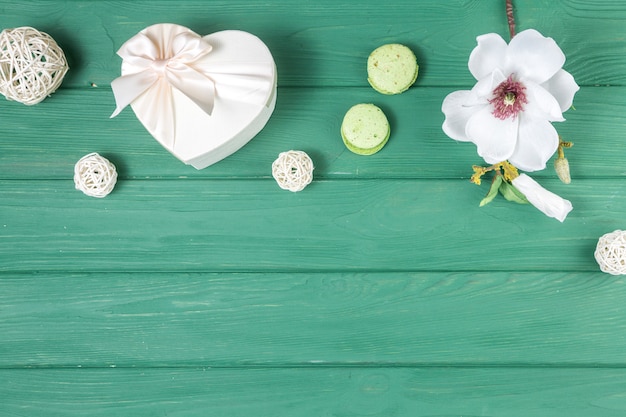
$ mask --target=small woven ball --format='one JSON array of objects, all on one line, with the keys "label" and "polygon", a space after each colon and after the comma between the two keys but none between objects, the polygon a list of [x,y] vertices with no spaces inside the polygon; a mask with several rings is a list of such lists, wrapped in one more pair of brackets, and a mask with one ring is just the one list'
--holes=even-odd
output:
[{"label": "small woven ball", "polygon": [[27,105],[37,104],[58,89],[68,69],[68,65],[64,53],[51,36],[30,27],[21,27],[13,29],[5,29],[0,34],[0,91],[8,100],[17,101]]},{"label": "small woven ball", "polygon": [[116,167],[108,160],[97,153],[91,153],[81,158],[76,164],[74,171],[74,180],[76,188],[91,197],[102,198],[108,195],[113,189],[116,183],[117,177]]},{"label": "small woven ball", "polygon": [[272,164],[272,175],[277,182],[280,188],[294,192],[302,191],[306,186],[312,182],[313,176],[312,174],[314,169],[313,163],[311,159],[305,152],[301,151],[290,150],[290,151],[280,153],[278,157]]},{"label": "small woven ball", "polygon": [[599,238],[594,255],[597,262],[600,267],[601,271],[614,275],[626,275],[626,231],[616,230]]}]

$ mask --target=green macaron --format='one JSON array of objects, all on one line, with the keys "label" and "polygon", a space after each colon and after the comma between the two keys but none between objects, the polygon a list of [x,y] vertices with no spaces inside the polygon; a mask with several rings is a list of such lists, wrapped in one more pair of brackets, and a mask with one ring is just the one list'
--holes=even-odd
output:
[{"label": "green macaron", "polygon": [[368,81],[373,88],[380,93],[390,95],[402,93],[414,84],[417,78],[419,69],[416,58],[412,50],[405,46],[400,44],[395,43],[383,45],[375,49],[370,55],[367,62]]},{"label": "green macaron", "polygon": [[387,118],[381,109],[373,104],[365,103],[354,105],[349,109],[345,115],[341,127],[341,136],[346,147],[355,154],[364,155],[371,155],[381,150],[388,140],[390,135],[390,127]]}]

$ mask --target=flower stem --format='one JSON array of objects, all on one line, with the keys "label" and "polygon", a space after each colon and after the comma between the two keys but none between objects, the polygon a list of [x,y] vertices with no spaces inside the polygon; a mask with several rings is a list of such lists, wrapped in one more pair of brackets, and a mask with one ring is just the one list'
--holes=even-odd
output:
[{"label": "flower stem", "polygon": [[573,145],[573,143],[568,141],[564,141],[559,134],[559,144],[557,150],[558,154],[558,158],[564,158],[564,148],[571,148]]},{"label": "flower stem", "polygon": [[509,181],[510,182],[512,181],[519,176],[519,172],[518,172],[517,168],[507,161],[504,161],[500,164],[503,171],[504,176],[505,180]]},{"label": "flower stem", "polygon": [[515,35],[515,23],[513,11],[513,4],[512,0],[506,0],[506,12],[508,23],[510,35],[511,40]]},{"label": "flower stem", "polygon": [[470,179],[471,182],[477,185],[481,185],[481,177],[488,172],[492,171],[496,171],[496,175],[502,175],[506,181],[510,182],[514,179],[520,175],[517,168],[507,161],[503,161],[486,167],[474,165],[472,166],[474,173]]}]

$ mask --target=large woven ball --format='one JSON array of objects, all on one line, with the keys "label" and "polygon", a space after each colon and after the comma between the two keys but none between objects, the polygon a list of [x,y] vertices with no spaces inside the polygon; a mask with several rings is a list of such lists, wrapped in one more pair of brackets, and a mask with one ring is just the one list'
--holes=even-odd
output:
[{"label": "large woven ball", "polygon": [[60,86],[64,76],[68,70],[68,66],[64,53],[51,36],[30,27],[21,27],[13,29],[5,29],[0,34],[0,91],[8,100],[17,101],[27,105],[37,104],[50,95]]},{"label": "large woven ball", "polygon": [[614,275],[626,275],[626,231],[616,230],[615,231],[604,235],[598,241],[594,255],[596,260],[602,271]]}]

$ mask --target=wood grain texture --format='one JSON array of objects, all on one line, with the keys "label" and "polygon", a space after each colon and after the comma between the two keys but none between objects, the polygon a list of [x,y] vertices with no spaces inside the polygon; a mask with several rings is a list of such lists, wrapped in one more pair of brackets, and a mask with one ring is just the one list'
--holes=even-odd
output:
[{"label": "wood grain texture", "polygon": [[607,181],[581,180],[567,186],[556,181],[545,181],[544,186],[572,200],[575,208],[564,224],[547,217],[530,205],[518,205],[500,198],[482,209],[478,204],[486,191],[464,180],[321,181],[310,184],[308,192],[292,193],[280,189],[273,179],[259,180],[127,181],[104,200],[90,198],[75,190],[72,181],[7,181],[0,185],[0,271],[231,271],[452,271],[597,271],[593,253],[597,240],[604,230],[619,228],[626,203],[620,183]]},{"label": "wood grain texture", "polygon": [[[380,2],[363,1],[359,2],[326,0],[300,2],[296,8],[290,0],[256,1],[252,0],[220,1],[187,0],[182,3],[163,1],[32,1],[4,0],[0,6],[1,27],[31,25],[50,33],[66,51],[72,70],[67,76],[65,86],[87,88],[93,83],[104,86],[119,75],[120,58],[114,54],[122,43],[147,26],[159,22],[172,22],[184,25],[202,34],[228,29],[241,29],[254,33],[265,41],[273,52],[279,67],[280,86],[367,86],[364,68],[367,55],[381,44],[392,42],[405,43],[414,49],[421,64],[421,74],[418,85],[471,85],[472,79],[467,68],[467,59],[478,35],[493,32],[508,36],[503,0],[458,0],[442,2],[417,2],[410,0],[395,0],[392,8]],[[624,85],[626,80],[623,69],[626,62],[626,48],[623,41],[626,31],[626,5],[620,0],[603,0],[585,1],[517,0],[516,7],[518,30],[534,28],[549,36],[554,37],[569,58],[566,66],[582,85]]]},{"label": "wood grain texture", "polygon": [[0,368],[97,367],[137,368],[162,367],[231,367],[340,366],[450,366],[535,368],[540,367],[620,367],[626,360],[622,336],[626,331],[626,318],[620,313],[626,292],[625,279],[596,273],[495,273],[479,272],[457,273],[262,273],[234,274],[200,273],[161,273],[49,273],[3,274],[0,284]]},{"label": "wood grain texture", "polygon": [[[494,31],[508,37],[503,0],[397,1],[299,0],[162,0],[112,1],[80,0],[0,1],[0,28],[29,25],[51,34],[66,51],[71,68],[60,90],[35,107],[0,101],[0,417],[137,416],[335,416],[622,417],[626,409],[624,279],[600,273],[592,255],[599,235],[624,227],[624,135],[626,131],[626,3],[622,0],[514,0],[518,31],[532,27],[555,39],[568,58],[565,67],[582,87],[557,131],[576,145],[567,152],[574,180],[570,186],[559,183],[551,168],[532,175],[547,188],[572,201],[574,210],[563,225],[532,208],[497,199],[485,208],[477,205],[488,189],[470,184],[471,165],[481,163],[472,144],[454,142],[443,134],[441,104],[446,94],[475,84],[466,65],[477,35]],[[176,160],[146,133],[129,108],[110,121],[114,105],[110,82],[119,75],[121,61],[115,50],[141,29],[158,22],[177,22],[203,34],[226,29],[243,29],[265,40],[277,61],[279,81],[277,110],[263,132],[234,156],[200,172]],[[407,44],[416,52],[421,71],[415,87],[399,96],[382,96],[367,86],[365,61],[372,49],[391,41]],[[350,154],[340,141],[339,128],[344,112],[359,101],[378,104],[391,120],[392,136],[385,149],[370,158]],[[121,176],[113,193],[104,199],[88,198],[73,188],[73,166],[80,157],[95,150],[115,162]],[[291,149],[306,150],[315,162],[314,182],[300,194],[280,190],[269,173],[277,153]]]},{"label": "wood grain texture", "polygon": [[[443,115],[441,104],[446,95],[456,89],[415,87],[398,96],[385,96],[366,88],[323,88],[317,89],[279,88],[276,111],[263,131],[242,149],[228,158],[199,172],[174,158],[151,137],[129,108],[113,120],[108,118],[115,106],[111,89],[62,90],[33,109],[14,102],[0,101],[0,110],[4,116],[2,129],[8,133],[0,143],[0,179],[71,179],[75,162],[85,154],[96,151],[112,160],[118,168],[120,179],[203,178],[270,178],[271,164],[280,152],[291,149],[303,150],[310,154],[315,164],[314,176],[318,179],[372,178],[401,178],[470,179],[472,165],[484,163],[477,155],[474,144],[455,142],[442,132]],[[626,132],[626,122],[622,116],[626,111],[626,87],[587,87],[578,92],[575,101],[576,108],[565,113],[566,122],[554,124],[563,138],[575,144],[567,153],[573,178],[608,177],[624,177],[622,147]],[[367,157],[356,155],[347,150],[341,141],[340,126],[345,112],[353,105],[362,102],[373,102],[383,109],[390,120],[392,132],[388,143],[381,152]],[[551,160],[546,170],[532,174],[538,178],[556,178]],[[38,123],[31,121],[36,113]]]},{"label": "wood grain texture", "polygon": [[373,368],[369,369],[222,369],[199,368],[195,369],[75,369],[53,370],[0,370],[0,393],[5,399],[0,405],[0,412],[7,416],[40,415],[56,417],[128,415],[144,417],[157,415],[186,416],[218,415],[223,416],[348,416],[352,417],[379,416],[416,416],[421,417],[444,416],[525,417],[529,415],[540,417],[622,417],[626,408],[626,372],[622,369],[438,369]]}]

